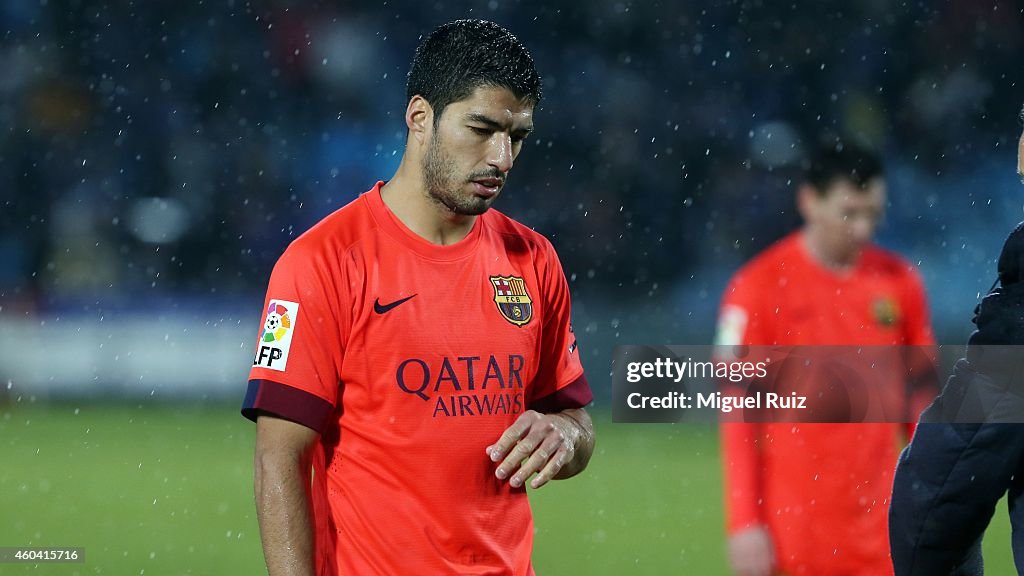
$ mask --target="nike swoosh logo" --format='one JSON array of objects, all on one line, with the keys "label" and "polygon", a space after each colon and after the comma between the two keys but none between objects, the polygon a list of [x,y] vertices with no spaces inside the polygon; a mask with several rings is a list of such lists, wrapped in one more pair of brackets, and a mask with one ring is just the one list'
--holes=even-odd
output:
[{"label": "nike swoosh logo", "polygon": [[384,314],[411,299],[418,294],[414,294],[410,296],[384,305],[379,302],[379,298],[375,299],[374,306],[374,311],[378,314]]}]

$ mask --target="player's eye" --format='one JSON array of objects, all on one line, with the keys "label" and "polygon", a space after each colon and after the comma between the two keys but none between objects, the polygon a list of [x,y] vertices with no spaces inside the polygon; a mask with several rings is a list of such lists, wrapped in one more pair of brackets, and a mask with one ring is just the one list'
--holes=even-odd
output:
[{"label": "player's eye", "polygon": [[491,131],[489,128],[485,128],[476,126],[469,126],[470,130],[477,135],[486,136],[490,135]]}]

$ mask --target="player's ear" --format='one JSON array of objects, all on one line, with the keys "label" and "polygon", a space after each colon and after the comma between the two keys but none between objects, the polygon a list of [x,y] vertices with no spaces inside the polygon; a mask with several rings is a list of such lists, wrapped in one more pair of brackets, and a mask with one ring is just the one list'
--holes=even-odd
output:
[{"label": "player's ear", "polygon": [[817,191],[813,186],[808,183],[803,183],[798,186],[797,193],[797,207],[798,211],[805,222],[812,219],[814,212],[814,208],[819,200]]},{"label": "player's ear", "polygon": [[405,119],[410,136],[417,139],[420,143],[425,142],[433,125],[433,110],[429,103],[421,96],[417,95],[409,100],[405,115]]}]

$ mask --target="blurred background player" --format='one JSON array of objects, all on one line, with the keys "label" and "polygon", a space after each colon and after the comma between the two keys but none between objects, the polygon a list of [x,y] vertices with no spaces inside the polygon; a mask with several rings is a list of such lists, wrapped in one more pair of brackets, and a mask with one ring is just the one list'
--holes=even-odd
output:
[{"label": "blurred background player", "polygon": [[[923,287],[914,266],[871,243],[886,207],[886,190],[881,162],[874,154],[849,142],[825,144],[814,152],[796,198],[804,225],[763,252],[734,274],[722,298],[716,344],[765,345],[932,345],[933,340]],[[899,424],[723,424],[721,429],[725,486],[729,563],[740,576],[799,575],[878,575],[891,573],[886,532],[886,505],[901,432]]]},{"label": "blurred background player", "polygon": [[[970,338],[966,358],[959,360],[940,397],[922,414],[916,436],[901,454],[894,479],[890,513],[890,536],[896,576],[924,576],[939,575],[972,576],[983,574],[982,538],[993,516],[997,502],[1007,493],[1012,529],[1012,548],[1018,574],[1024,574],[1024,391],[1024,354],[1018,346],[1024,345],[1024,222],[1007,237],[998,260],[998,287],[989,293],[977,308],[974,319],[977,329]],[[1017,170],[1024,183],[1024,132],[1018,143]],[[987,407],[985,412],[971,411],[971,405]],[[1024,124],[1024,108],[1019,117]]]},{"label": "blurred background player", "polygon": [[262,332],[242,413],[256,421],[255,492],[264,554],[271,575],[322,575],[488,574],[532,575],[533,523],[525,488],[576,474],[586,466],[593,449],[592,422],[583,407],[592,400],[571,326],[569,289],[553,247],[543,236],[490,209],[533,126],[533,111],[540,98],[540,80],[529,52],[512,34],[494,23],[463,19],[437,28],[418,47],[408,76],[405,153],[396,174],[331,215],[292,243],[276,264],[268,289]]}]

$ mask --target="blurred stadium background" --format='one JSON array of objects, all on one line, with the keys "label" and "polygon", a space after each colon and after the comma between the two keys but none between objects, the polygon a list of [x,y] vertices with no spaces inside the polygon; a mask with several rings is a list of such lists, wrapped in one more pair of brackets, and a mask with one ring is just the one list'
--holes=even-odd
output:
[{"label": "blurred stadium background", "polygon": [[[1020,54],[1024,52],[1024,2],[959,0],[905,3],[752,0],[689,3],[612,1],[331,3],[299,0],[113,3],[91,0],[7,0],[0,5],[0,199],[0,546],[86,546],[86,564],[24,567],[24,574],[222,574],[260,572],[262,560],[250,493],[252,426],[237,415],[269,270],[288,240],[394,171],[403,148],[404,75],[419,37],[447,19],[488,18],[507,26],[531,48],[546,85],[536,129],[514,170],[499,208],[549,236],[558,248],[574,294],[574,319],[597,402],[599,450],[587,475],[537,492],[537,567],[541,574],[725,574],[716,431],[702,427],[612,424],[601,410],[609,395],[611,348],[618,344],[709,343],[720,290],[735,267],[796,225],[792,186],[804,151],[818,139],[838,136],[860,140],[883,151],[890,177],[890,207],[880,241],[921,266],[940,342],[961,344],[969,333],[973,306],[994,280],[995,259],[1004,236],[1023,217],[1024,192],[1013,171],[1022,99]],[[1010,573],[1007,523],[1000,512],[986,543],[991,574]],[[0,574],[23,573],[20,567],[0,564]]]}]

